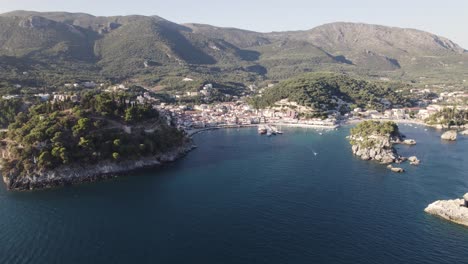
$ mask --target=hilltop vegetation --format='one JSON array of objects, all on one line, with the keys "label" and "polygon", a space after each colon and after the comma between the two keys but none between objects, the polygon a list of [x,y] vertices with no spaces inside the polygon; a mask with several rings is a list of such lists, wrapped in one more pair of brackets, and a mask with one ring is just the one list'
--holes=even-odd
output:
[{"label": "hilltop vegetation", "polygon": [[452,108],[445,108],[440,111],[435,113],[425,120],[426,123],[430,125],[442,125],[449,128],[452,126],[462,126],[468,124],[468,111],[464,110],[460,110]]},{"label": "hilltop vegetation", "polygon": [[8,125],[14,121],[16,116],[21,110],[23,106],[23,104],[22,100],[18,99],[13,99],[9,100],[0,100],[0,129],[8,127]]},{"label": "hilltop vegetation", "polygon": [[373,135],[378,136],[388,136],[393,137],[399,135],[399,129],[396,123],[392,122],[382,122],[376,121],[369,120],[358,123],[355,127],[351,128],[350,133],[351,136],[368,137]]},{"label": "hilltop vegetation", "polygon": [[155,155],[181,145],[185,142],[185,137],[182,132],[171,126],[159,117],[159,113],[149,105],[139,104],[132,100],[133,96],[125,93],[115,94],[89,92],[83,95],[80,103],[74,103],[69,100],[61,102],[48,102],[31,107],[28,113],[20,113],[9,127],[4,140],[8,156],[4,161],[3,168],[3,175],[12,175],[12,177],[21,177],[64,166],[75,164],[95,164],[101,161],[110,160],[117,162],[121,160],[132,160],[147,156]]},{"label": "hilltop vegetation", "polygon": [[350,134],[349,138],[350,144],[354,146],[358,146],[361,148],[371,148],[381,143],[382,138],[391,139],[400,138],[400,134],[398,126],[396,123],[390,121],[388,122],[383,122],[368,120],[362,122],[358,124],[350,130]]},{"label": "hilltop vegetation", "polygon": [[[197,24],[180,25],[155,16],[130,16],[100,17],[84,14],[18,11],[0,15],[0,76],[4,83],[0,83],[0,88],[5,89],[16,83],[31,87],[51,85],[77,79],[86,80],[135,80],[147,82],[153,85],[168,78],[191,76],[204,81],[209,78],[217,82],[253,83],[265,80],[283,80],[302,73],[322,71],[342,72],[377,78],[382,77],[407,81],[432,83],[439,80],[446,83],[459,84],[468,78],[468,55],[465,50],[448,39],[421,31],[372,25],[348,23],[334,23],[321,26],[306,31],[262,33],[230,28],[223,28]],[[22,72],[29,72],[27,77]]]},{"label": "hilltop vegetation", "polygon": [[[364,107],[370,109],[383,109],[385,100],[394,105],[407,105],[411,103],[395,92],[395,87],[388,83],[376,83],[355,79],[345,75],[341,75],[326,73],[320,73],[318,74],[306,74],[281,82],[272,88],[269,88],[262,94],[253,98],[250,103],[256,108],[259,109],[268,107],[283,99],[288,99],[303,106],[311,107],[318,111],[336,110],[338,99],[350,104],[355,107]],[[348,106],[340,111],[346,112],[350,110]]]}]

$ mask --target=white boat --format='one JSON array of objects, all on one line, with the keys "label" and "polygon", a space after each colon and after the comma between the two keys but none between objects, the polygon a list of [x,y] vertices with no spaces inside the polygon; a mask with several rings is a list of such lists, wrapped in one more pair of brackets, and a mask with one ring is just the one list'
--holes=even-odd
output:
[{"label": "white boat", "polygon": [[267,129],[263,126],[259,126],[258,129],[258,133],[262,135],[267,133]]},{"label": "white boat", "polygon": [[273,134],[283,134],[283,132],[279,130],[278,129],[276,126],[270,126],[270,130],[271,129]]}]

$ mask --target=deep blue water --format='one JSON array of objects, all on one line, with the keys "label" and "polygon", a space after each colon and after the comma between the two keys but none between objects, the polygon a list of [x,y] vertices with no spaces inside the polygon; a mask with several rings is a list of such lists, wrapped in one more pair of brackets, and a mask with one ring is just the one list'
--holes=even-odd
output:
[{"label": "deep blue water", "polygon": [[225,130],[212,131],[195,135],[195,141],[199,147],[182,160],[162,168],[143,171],[109,181],[51,190],[25,193],[10,193],[0,188],[0,263],[457,263],[468,263],[468,228],[453,224],[423,213],[425,206],[435,200],[457,198],[468,192],[468,138],[461,138],[455,143],[441,143],[439,132],[401,125],[402,131],[419,142],[413,147],[399,146],[399,153],[406,155],[415,154],[423,161],[420,167],[403,166],[408,169],[405,174],[393,174],[384,166],[354,158],[345,137],[348,132],[347,127],[321,134],[311,129],[284,129],[285,135],[273,137],[258,136],[255,129]]}]

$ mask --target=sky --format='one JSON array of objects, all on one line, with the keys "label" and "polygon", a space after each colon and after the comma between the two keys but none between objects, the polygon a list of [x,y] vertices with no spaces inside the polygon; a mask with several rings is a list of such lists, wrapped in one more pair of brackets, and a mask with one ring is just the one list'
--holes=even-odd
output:
[{"label": "sky", "polygon": [[201,23],[224,27],[233,27],[262,32],[293,30],[306,30],[322,24],[339,21],[348,22],[358,22],[419,29],[449,38],[468,50],[468,0],[372,0],[194,0],[133,0],[129,1],[111,0],[0,0],[0,13],[18,10],[82,12],[102,16],[127,15],[135,14],[146,15],[156,15],[177,23]]}]

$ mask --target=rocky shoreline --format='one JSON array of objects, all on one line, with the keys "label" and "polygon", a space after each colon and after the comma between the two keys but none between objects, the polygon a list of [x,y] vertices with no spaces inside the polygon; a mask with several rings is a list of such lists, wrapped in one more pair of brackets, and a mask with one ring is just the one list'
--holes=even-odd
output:
[{"label": "rocky shoreline", "polygon": [[15,175],[4,175],[3,179],[8,190],[23,191],[45,189],[69,185],[93,182],[109,179],[125,173],[144,168],[149,168],[159,166],[163,164],[173,162],[184,156],[196,147],[191,140],[182,146],[175,148],[170,151],[154,156],[141,158],[137,160],[129,160],[117,162],[109,161],[104,161],[96,164],[83,166],[78,164],[67,166],[63,166],[56,169],[43,172],[37,172],[31,175],[19,177]]},{"label": "rocky shoreline", "polygon": [[422,162],[415,156],[408,158],[401,156],[394,147],[395,144],[414,145],[418,143],[413,139],[405,139],[405,136],[399,132],[398,126],[392,122],[366,121],[351,129],[351,133],[348,138],[352,146],[351,150],[353,154],[363,160],[371,160],[376,161],[382,164],[386,164],[388,169],[396,173],[402,173],[406,171],[402,168],[392,166],[393,163],[399,164],[409,160],[410,165],[417,166]]},{"label": "rocky shoreline", "polygon": [[449,221],[459,224],[463,225],[468,226],[468,192],[462,199],[446,200],[440,200],[433,203],[426,207],[424,211],[427,213],[438,216]]}]

